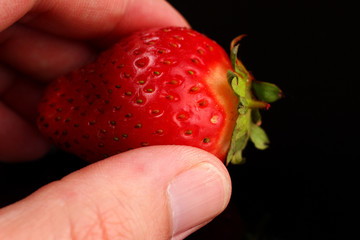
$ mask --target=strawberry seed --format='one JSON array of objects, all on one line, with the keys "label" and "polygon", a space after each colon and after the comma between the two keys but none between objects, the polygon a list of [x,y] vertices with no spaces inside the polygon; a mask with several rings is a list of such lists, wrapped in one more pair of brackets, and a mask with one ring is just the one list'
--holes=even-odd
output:
[{"label": "strawberry seed", "polygon": [[205,143],[209,143],[210,142],[210,138],[207,137],[203,139],[204,144]]}]

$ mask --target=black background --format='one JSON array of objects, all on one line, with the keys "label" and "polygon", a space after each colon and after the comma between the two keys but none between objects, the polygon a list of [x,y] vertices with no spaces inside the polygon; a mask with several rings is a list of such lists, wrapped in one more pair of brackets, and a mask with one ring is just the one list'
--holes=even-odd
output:
[{"label": "black background", "polygon": [[[359,108],[355,104],[355,77],[347,77],[349,54],[348,22],[345,1],[295,0],[291,1],[271,0],[223,0],[219,2],[198,0],[194,1],[173,0],[168,1],[183,14],[195,30],[203,33],[216,41],[228,51],[230,40],[241,34],[249,35],[241,42],[240,56],[246,66],[254,75],[256,79],[275,83],[282,88],[285,98],[273,104],[269,110],[263,113],[263,127],[267,132],[271,141],[270,148],[264,151],[255,150],[251,145],[245,150],[246,164],[228,167],[233,181],[233,195],[228,208],[215,220],[187,239],[246,239],[250,240],[281,239],[344,239],[351,229],[346,216],[349,210],[351,184],[356,173],[351,163],[357,160],[354,149],[357,140],[352,140],[357,122],[355,112]],[[83,162],[64,153],[57,153],[32,163],[12,164],[0,163],[0,207],[21,199],[43,185],[84,166]]]}]

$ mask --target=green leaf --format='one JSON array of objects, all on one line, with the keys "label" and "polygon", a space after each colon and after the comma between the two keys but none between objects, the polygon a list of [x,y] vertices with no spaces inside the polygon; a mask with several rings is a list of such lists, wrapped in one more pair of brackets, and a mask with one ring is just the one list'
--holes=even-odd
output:
[{"label": "green leaf", "polygon": [[250,138],[253,143],[254,143],[255,147],[261,150],[263,150],[267,148],[270,142],[267,135],[263,129],[259,126],[255,124],[253,124],[251,125]]},{"label": "green leaf", "polygon": [[247,113],[248,109],[248,103],[245,97],[241,97],[240,95],[239,100],[238,111],[240,115],[243,115]]},{"label": "green leaf", "polygon": [[245,80],[240,76],[236,73],[229,70],[227,73],[227,77],[233,90],[237,96],[238,95],[240,97],[245,97],[246,91],[246,80]]},{"label": "green leaf", "polygon": [[[227,160],[226,164],[228,165],[231,161],[232,164],[238,164],[243,163],[245,159],[243,158],[242,153],[248,141],[248,136],[244,135],[241,138],[237,139],[237,140],[234,145],[239,147],[236,149],[230,149],[227,156]],[[243,147],[240,147],[241,146]]]},{"label": "green leaf", "polygon": [[261,121],[261,117],[260,110],[258,109],[252,109],[251,114],[252,122],[258,125],[260,125]]},{"label": "green leaf", "polygon": [[233,80],[238,78],[238,75],[234,72],[230,70],[228,70],[227,73],[227,78],[230,85],[231,85]]},{"label": "green leaf", "polygon": [[249,78],[249,74],[245,67],[239,58],[237,57],[240,44],[241,43],[239,43],[242,38],[246,36],[245,35],[241,35],[237,37],[231,42],[231,47],[230,58],[232,65],[236,73],[240,75],[245,80]]},{"label": "green leaf", "polygon": [[253,81],[252,85],[255,96],[259,99],[268,103],[271,103],[276,101],[282,97],[282,91],[274,84],[266,82],[258,81]]},{"label": "green leaf", "polygon": [[227,158],[226,164],[229,164],[230,162],[234,164],[238,164],[244,162],[244,160],[242,156],[242,152],[246,146],[249,138],[249,133],[250,129],[249,128],[251,114],[250,116],[250,113],[243,115],[239,115],[239,116],[236,121],[236,125],[233,132],[230,149],[228,153]]},{"label": "green leaf", "polygon": [[234,69],[236,69],[237,65],[236,66],[237,56],[239,45],[235,45],[231,50],[230,57],[231,62]]}]

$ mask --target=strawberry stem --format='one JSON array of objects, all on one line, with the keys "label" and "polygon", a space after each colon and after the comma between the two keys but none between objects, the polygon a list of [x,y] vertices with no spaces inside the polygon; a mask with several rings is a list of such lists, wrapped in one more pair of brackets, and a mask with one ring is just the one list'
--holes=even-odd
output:
[{"label": "strawberry stem", "polygon": [[268,148],[269,140],[264,130],[260,127],[261,123],[261,117],[259,109],[268,109],[270,106],[269,102],[273,102],[281,98],[282,92],[277,86],[273,84],[254,80],[253,76],[249,73],[241,61],[237,56],[239,47],[239,41],[246,35],[241,35],[233,40],[231,43],[231,53],[230,58],[235,71],[228,71],[227,75],[229,83],[231,86],[234,92],[239,98],[238,113],[239,113],[232,136],[230,148],[227,157],[226,164],[230,163],[235,164],[243,163],[244,159],[242,153],[246,146],[249,139],[254,143],[255,147],[262,150]]}]

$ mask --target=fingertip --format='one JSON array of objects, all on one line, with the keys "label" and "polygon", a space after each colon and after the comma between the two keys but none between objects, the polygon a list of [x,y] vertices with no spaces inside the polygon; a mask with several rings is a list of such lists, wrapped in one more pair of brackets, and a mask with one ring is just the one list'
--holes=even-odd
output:
[{"label": "fingertip", "polygon": [[127,3],[123,5],[122,15],[118,17],[116,26],[112,32],[112,34],[123,36],[129,35],[131,33],[142,30],[157,27],[175,26],[182,27],[191,27],[187,21],[184,16],[167,1],[159,0],[152,1],[146,0],[138,0],[136,1],[126,1]]},{"label": "fingertip", "polygon": [[[109,38],[109,42],[113,41],[134,32],[156,27],[175,26],[190,27],[185,18],[170,4],[166,1],[162,0],[135,0],[120,0],[94,1],[76,0],[52,1],[39,1],[29,12],[35,14],[28,14],[21,18],[21,23],[59,35],[77,39],[100,39]],[[43,15],[38,15],[37,12],[48,12]]]},{"label": "fingertip", "polygon": [[168,26],[185,27],[190,28],[190,25],[183,15],[169,3],[167,1],[159,0],[152,1],[144,0],[140,0],[136,1],[125,1],[128,3],[124,5],[124,9],[121,15],[114,15],[112,20],[115,24],[110,31],[111,33],[106,35],[106,37],[97,38],[95,43],[97,46],[104,47],[111,45],[123,37],[127,36],[135,32],[142,31],[153,28],[168,27]]},{"label": "fingertip", "polygon": [[[169,209],[169,213],[171,224],[171,233],[172,239],[182,239],[194,232],[208,223],[223,211],[227,206],[231,197],[232,189],[230,176],[223,162],[213,155],[203,150],[194,147],[169,145],[170,146],[155,146],[135,149],[120,155],[113,156],[109,161],[126,161],[124,157],[131,159],[139,176],[146,175],[150,173],[157,177],[153,184],[161,189],[165,186],[168,198]],[[135,160],[136,155],[140,161]]]}]

